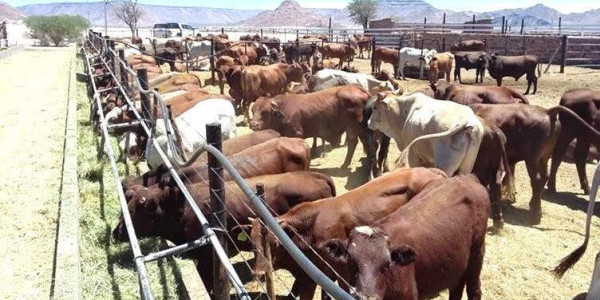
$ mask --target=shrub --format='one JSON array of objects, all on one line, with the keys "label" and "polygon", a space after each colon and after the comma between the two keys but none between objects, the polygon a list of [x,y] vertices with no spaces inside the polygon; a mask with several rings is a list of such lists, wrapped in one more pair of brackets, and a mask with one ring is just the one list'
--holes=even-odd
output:
[{"label": "shrub", "polygon": [[24,22],[31,31],[32,36],[37,37],[42,42],[50,40],[56,46],[60,46],[65,39],[71,40],[81,36],[82,32],[89,27],[89,22],[84,18],[80,16],[57,15],[55,16],[31,16],[26,18]]}]

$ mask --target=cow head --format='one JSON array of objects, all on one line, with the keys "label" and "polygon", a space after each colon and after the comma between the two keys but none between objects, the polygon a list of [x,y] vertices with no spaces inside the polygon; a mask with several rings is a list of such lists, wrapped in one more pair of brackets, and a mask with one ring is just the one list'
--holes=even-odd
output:
[{"label": "cow head", "polygon": [[277,103],[268,97],[261,97],[257,99],[252,107],[252,119],[250,123],[250,128],[256,131],[260,130],[273,129],[277,130],[280,126],[281,122],[284,117]]},{"label": "cow head", "polygon": [[145,150],[146,142],[146,137],[142,135],[138,135],[133,132],[129,131],[122,134],[118,139],[119,143],[119,147],[121,150],[121,155],[124,155],[135,164],[139,162]]},{"label": "cow head", "polygon": [[300,64],[296,63],[292,63],[294,64],[289,65],[286,71],[286,75],[288,82],[291,81],[299,82],[303,83],[303,76],[306,72],[310,72],[310,66],[306,65],[306,63]]},{"label": "cow head", "polygon": [[346,266],[351,277],[349,283],[356,287],[356,293],[363,299],[384,299],[387,281],[387,276],[391,276],[390,269],[394,267],[405,267],[406,270],[400,270],[401,277],[393,280],[405,284],[411,284],[413,291],[416,286],[414,279],[414,262],[416,258],[415,250],[406,245],[394,246],[389,243],[389,238],[381,229],[368,226],[360,226],[352,230],[347,241],[336,239],[331,239],[319,245],[317,249],[324,253],[325,258]]},{"label": "cow head", "polygon": [[[136,234],[138,238],[144,237],[161,236],[167,238],[166,231],[174,227],[164,221],[173,220],[171,214],[181,211],[178,207],[184,203],[178,199],[176,188],[168,187],[163,188],[153,187],[148,188],[141,186],[134,186],[127,190],[125,195],[128,202],[128,209]],[[128,234],[123,217],[121,217],[118,224],[112,234],[114,239],[122,242],[128,240]]]},{"label": "cow head", "polygon": [[425,65],[425,66],[429,66],[430,61],[437,55],[437,51],[435,50],[425,50],[423,54],[423,58]]},{"label": "cow head", "polygon": [[368,128],[372,130],[378,130],[382,132],[388,136],[392,136],[392,130],[390,122],[393,113],[391,105],[392,105],[396,96],[382,93],[377,95],[377,98],[373,106],[373,111],[371,116],[368,122]]}]

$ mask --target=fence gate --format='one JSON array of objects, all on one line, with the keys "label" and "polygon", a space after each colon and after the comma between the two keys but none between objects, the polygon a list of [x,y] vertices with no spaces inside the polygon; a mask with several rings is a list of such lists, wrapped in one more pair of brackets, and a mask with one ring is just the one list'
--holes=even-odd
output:
[{"label": "fence gate", "polygon": [[590,37],[573,37],[569,36],[568,39],[567,48],[566,65],[573,66],[589,67],[600,68],[600,38]]}]

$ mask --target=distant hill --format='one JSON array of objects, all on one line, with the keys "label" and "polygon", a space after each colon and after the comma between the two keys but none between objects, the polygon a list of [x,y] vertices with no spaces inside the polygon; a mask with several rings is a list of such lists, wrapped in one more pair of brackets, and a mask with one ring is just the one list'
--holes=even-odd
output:
[{"label": "distant hill", "polygon": [[25,15],[24,13],[13,7],[9,4],[5,2],[0,2],[0,22],[4,21],[5,20],[10,21],[14,21],[22,19]]},{"label": "distant hill", "polygon": [[[140,27],[151,27],[156,23],[177,22],[189,24],[195,26],[228,25],[234,24],[253,17],[265,10],[243,10],[197,7],[163,6],[139,4],[144,11],[144,15],[139,22]],[[18,8],[28,15],[55,15],[59,14],[80,15],[87,18],[93,26],[100,26],[104,25],[104,2],[91,2],[87,3],[60,3],[38,4],[26,5]],[[118,1],[109,3],[108,13],[108,23],[116,27],[126,27],[126,25],[115,16],[113,9],[119,5]]]},{"label": "distant hill", "polygon": [[[294,0],[285,0],[274,10],[270,11],[266,11],[241,23],[242,26],[259,27],[328,27],[329,23],[329,16],[318,14],[302,7]],[[335,18],[332,22],[332,27],[340,27],[340,25]],[[327,13],[335,12],[337,10],[327,10]]]},{"label": "distant hill", "polygon": [[[149,27],[156,23],[175,22],[181,22],[196,26],[230,26],[279,27],[327,27],[330,16],[334,27],[361,27],[352,22],[346,9],[325,9],[303,8],[295,0],[284,0],[276,10],[245,10],[151,5],[140,5],[146,13],[139,24],[143,27]],[[407,23],[420,23],[427,17],[428,23],[441,23],[444,12],[448,23],[460,23],[470,21],[474,13],[477,19],[491,18],[495,24],[500,24],[502,16],[506,16],[511,27],[520,26],[521,19],[525,19],[525,26],[558,24],[558,17],[563,17],[563,24],[600,24],[600,2],[599,9],[586,12],[563,15],[553,9],[541,4],[526,8],[501,10],[482,13],[475,13],[466,11],[460,12],[439,9],[422,0],[379,0],[377,18],[390,17],[400,22]],[[78,14],[88,18],[94,26],[104,25],[103,2],[90,2],[88,3],[53,3],[28,5],[17,8],[25,14],[30,15]],[[0,7],[0,12],[11,11],[9,19],[20,18],[22,14],[4,2]],[[124,27],[125,25],[116,18],[110,9],[107,21],[114,26]],[[119,1],[110,3],[111,8],[118,5]]]}]

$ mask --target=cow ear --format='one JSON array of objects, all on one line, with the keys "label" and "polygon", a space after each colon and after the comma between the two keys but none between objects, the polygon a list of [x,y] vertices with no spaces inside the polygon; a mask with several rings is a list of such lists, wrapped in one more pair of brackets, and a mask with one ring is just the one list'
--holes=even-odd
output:
[{"label": "cow ear", "polygon": [[416,252],[410,247],[406,245],[401,245],[403,246],[394,247],[396,248],[392,249],[390,254],[392,262],[397,265],[401,266],[405,266],[415,261],[416,257]]},{"label": "cow ear", "polygon": [[335,239],[330,239],[322,243],[317,246],[317,250],[323,253],[326,258],[337,263],[346,264],[348,260],[348,243],[347,241],[334,238]]}]

